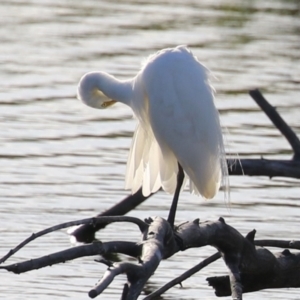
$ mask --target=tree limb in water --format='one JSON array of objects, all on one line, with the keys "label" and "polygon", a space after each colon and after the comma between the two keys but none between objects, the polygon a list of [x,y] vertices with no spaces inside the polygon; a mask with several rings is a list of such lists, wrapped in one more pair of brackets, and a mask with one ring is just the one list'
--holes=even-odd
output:
[{"label": "tree limb in water", "polygon": [[[197,248],[209,245],[215,247],[219,252],[200,264],[159,291],[149,295],[145,299],[153,299],[173,286],[181,282],[221,256],[228,268],[229,276],[208,278],[209,284],[215,288],[217,296],[232,295],[233,299],[242,299],[242,293],[268,288],[300,287],[300,254],[293,254],[288,250],[275,254],[264,248],[255,244],[300,249],[300,241],[274,241],[270,240],[254,242],[255,230],[251,231],[245,238],[235,229],[227,224],[222,217],[216,222],[206,221],[200,223],[199,219],[183,223],[177,226],[175,234],[167,221],[159,217],[154,217],[146,220],[147,226],[138,226],[142,231],[142,240],[135,242],[112,241],[104,243],[98,242],[69,249],[38,258],[10,265],[0,266],[0,268],[18,274],[64,262],[83,256],[98,255],[103,255],[111,253],[121,253],[137,258],[136,262],[128,262],[114,263],[106,260],[102,260],[108,267],[102,278],[96,286],[90,290],[89,296],[93,298],[104,292],[118,274],[127,274],[127,282],[123,291],[123,299],[134,300],[140,295],[145,284],[158,267],[162,259],[167,259],[179,251],[185,251],[191,248]],[[98,222],[115,222],[117,217],[98,219]],[[139,223],[133,218],[133,223]],[[123,220],[131,222],[128,218]],[[146,224],[142,220],[140,224]],[[56,229],[61,228],[57,225]]]}]

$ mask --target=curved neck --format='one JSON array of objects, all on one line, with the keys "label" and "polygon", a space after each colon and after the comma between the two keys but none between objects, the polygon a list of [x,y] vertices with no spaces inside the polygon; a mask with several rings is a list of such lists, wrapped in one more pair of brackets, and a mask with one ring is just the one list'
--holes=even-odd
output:
[{"label": "curved neck", "polygon": [[103,108],[103,103],[112,100],[126,104],[130,106],[132,102],[133,94],[133,84],[134,80],[125,80],[121,81],[110,75],[104,72],[91,72],[84,75],[80,81],[78,87],[78,98],[83,101],[87,105],[96,108]]},{"label": "curved neck", "polygon": [[132,99],[133,95],[133,89],[132,80],[119,80],[113,76],[103,72],[97,72],[96,74],[95,88],[99,89],[104,95],[113,100],[129,105]]}]

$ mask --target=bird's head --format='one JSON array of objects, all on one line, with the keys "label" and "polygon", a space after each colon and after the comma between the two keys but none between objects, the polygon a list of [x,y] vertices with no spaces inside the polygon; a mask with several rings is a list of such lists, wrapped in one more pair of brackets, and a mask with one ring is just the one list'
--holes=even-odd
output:
[{"label": "bird's head", "polygon": [[99,109],[103,109],[112,105],[117,102],[107,97],[103,91],[107,86],[109,82],[109,75],[103,72],[91,72],[84,75],[81,79],[78,85],[77,94],[77,98],[88,106]]}]

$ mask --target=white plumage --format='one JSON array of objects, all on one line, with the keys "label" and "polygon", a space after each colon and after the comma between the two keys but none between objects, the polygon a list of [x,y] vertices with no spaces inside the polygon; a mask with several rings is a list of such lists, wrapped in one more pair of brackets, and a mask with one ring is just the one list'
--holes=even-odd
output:
[{"label": "white plumage", "polygon": [[88,105],[95,108],[104,108],[118,101],[130,106],[138,120],[138,124],[133,139],[127,164],[126,180],[125,187],[134,193],[142,186],[144,196],[157,191],[161,186],[167,193],[174,193],[177,184],[178,162],[182,166],[186,178],[190,178],[190,191],[199,194],[208,199],[214,197],[220,186],[222,179],[226,188],[228,188],[228,174],[219,116],[213,101],[213,92],[207,77],[208,71],[193,55],[189,49],[183,46],[162,50],[151,56],[146,60],[140,72],[131,80],[120,81],[114,77],[103,72],[91,72],[83,76],[78,87],[78,98]]}]

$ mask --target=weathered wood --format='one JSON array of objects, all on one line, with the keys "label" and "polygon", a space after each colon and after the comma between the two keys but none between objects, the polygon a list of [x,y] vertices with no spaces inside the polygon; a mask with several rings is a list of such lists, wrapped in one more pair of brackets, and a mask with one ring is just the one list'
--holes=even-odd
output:
[{"label": "weathered wood", "polygon": [[73,226],[83,225],[96,226],[99,224],[106,224],[116,222],[130,222],[137,225],[142,233],[147,229],[148,225],[140,219],[132,217],[126,216],[106,216],[108,217],[94,218],[90,218],[73,221],[68,222],[53,226],[46,229],[33,234],[28,238],[23,241],[13,249],[12,249],[4,256],[0,260],[0,264],[5,262],[6,260],[25,246],[29,243],[37,238],[52,232]]},{"label": "weathered wood", "polygon": [[[265,248],[256,246],[254,241],[255,231],[251,231],[245,238],[237,230],[230,226],[221,218],[215,222],[208,221],[202,222],[197,219],[193,221],[183,223],[177,226],[175,234],[167,221],[159,217],[148,218],[145,223],[141,221],[140,229],[142,229],[142,241],[137,243],[131,242],[113,241],[104,243],[98,242],[69,249],[35,259],[0,267],[2,269],[19,274],[74,259],[80,257],[100,254],[105,255],[111,253],[122,253],[137,258],[137,263],[127,262],[115,263],[104,261],[108,268],[100,281],[89,293],[90,297],[94,298],[105,290],[118,274],[125,273],[128,281],[122,297],[127,300],[136,300],[147,281],[155,271],[162,259],[167,259],[179,251],[209,245],[217,248],[220,254],[216,254],[208,261],[213,262],[221,255],[229,271],[229,277],[208,278],[209,283],[215,288],[217,295],[227,295],[231,294],[233,299],[242,299],[242,293],[270,287],[300,287],[300,281],[300,254],[292,254],[287,250],[275,255]],[[268,240],[264,243],[274,246],[289,246],[300,249],[300,241],[285,241],[281,242]],[[181,282],[204,266],[202,261],[202,266],[194,269],[162,290],[165,291],[176,283]],[[130,221],[130,217],[103,217],[102,222],[114,222],[122,220]],[[153,299],[153,295],[148,295],[146,299]],[[54,226],[57,231],[62,226]],[[132,218],[133,222],[137,224],[136,218]],[[94,222],[101,222],[101,217]],[[258,244],[263,244],[263,241],[257,241]],[[52,232],[48,228],[47,233]],[[160,294],[156,292],[155,296]]]},{"label": "weathered wood", "polygon": [[[109,285],[117,275],[126,273],[128,281],[128,287],[123,292],[123,298],[129,300],[134,300],[138,297],[147,281],[157,268],[161,260],[170,256],[179,250],[179,248],[174,237],[173,229],[167,221],[159,217],[147,218],[147,226],[139,226],[143,231],[143,237],[142,242],[137,243],[125,242],[110,242],[104,243],[98,242],[69,249],[38,258],[6,266],[0,266],[0,268],[18,274],[64,262],[84,256],[89,256],[98,254],[103,255],[110,253],[123,253],[138,258],[138,263],[132,263],[126,262],[110,264],[108,269],[104,274],[99,283],[89,292],[89,296],[93,298],[102,293]],[[102,222],[111,222],[120,221],[119,217],[102,217]],[[131,220],[139,224],[135,217]],[[56,230],[60,230],[60,226],[55,226]],[[101,223],[101,217],[96,221]],[[126,217],[127,222],[130,218]],[[128,295],[124,295],[125,291]]]},{"label": "weathered wood", "polygon": [[143,240],[141,246],[141,252],[138,264],[124,262],[120,263],[116,263],[106,271],[100,281],[89,293],[90,298],[94,298],[103,292],[109,285],[117,275],[126,273],[128,281],[126,285],[126,289],[123,289],[122,298],[128,300],[133,300],[137,299],[147,281],[155,271],[162,259],[169,256],[169,252],[173,252],[176,247],[176,243],[174,239],[173,230],[167,221],[158,217],[148,219],[149,223],[149,227],[146,232],[143,233]]}]

